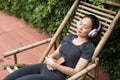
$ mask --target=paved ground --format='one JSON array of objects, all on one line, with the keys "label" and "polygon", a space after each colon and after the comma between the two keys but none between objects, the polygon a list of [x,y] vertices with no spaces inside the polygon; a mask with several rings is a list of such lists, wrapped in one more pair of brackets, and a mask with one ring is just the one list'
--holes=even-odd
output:
[{"label": "paved ground", "polygon": [[[26,23],[19,19],[18,19],[15,17],[9,15],[3,14],[5,13],[0,12],[0,80],[4,79],[2,78],[4,77],[9,73],[7,72],[6,71],[2,69],[2,65],[8,63],[13,63],[13,59],[12,57],[4,58],[2,56],[3,53],[7,51],[12,50],[12,49],[21,47],[31,43],[38,42],[36,41],[42,40],[48,38],[48,35],[44,34],[33,28],[25,24]],[[20,54],[18,54],[19,61],[17,62],[22,63],[36,63],[39,59],[41,55],[44,51],[47,45],[46,44],[40,47],[35,48],[31,50],[23,52]],[[109,80],[109,75],[106,73],[100,68],[100,71],[99,76],[100,74],[99,80]]]},{"label": "paved ground", "polygon": [[[3,14],[1,11],[0,14],[0,80],[2,80],[3,77],[8,74],[5,70],[2,70],[2,65],[8,63],[13,63],[12,59],[14,58],[10,57],[4,59],[2,56],[3,53],[7,51],[12,50],[12,49],[21,47],[28,44],[36,42],[40,40],[42,40],[46,38],[47,38],[49,37],[45,34],[41,33],[37,30],[27,25],[21,20],[20,20],[15,17],[9,15]],[[24,63],[34,63],[38,62],[40,55],[44,52],[46,45],[42,45],[44,46],[38,47],[37,48],[27,51],[26,51],[18,55],[19,61],[17,62]]]}]

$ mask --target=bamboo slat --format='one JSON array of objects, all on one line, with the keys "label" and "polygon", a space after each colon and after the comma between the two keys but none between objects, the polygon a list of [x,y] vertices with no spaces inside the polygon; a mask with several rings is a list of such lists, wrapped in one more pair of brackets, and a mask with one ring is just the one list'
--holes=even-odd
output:
[{"label": "bamboo slat", "polygon": [[77,23],[80,19],[79,20],[73,19],[73,23]]},{"label": "bamboo slat", "polygon": [[[104,20],[102,21],[106,21],[110,23],[113,21],[109,19],[104,17],[105,16],[101,16],[97,14],[95,14],[99,19]],[[79,9],[77,10],[85,14],[86,15],[90,14],[94,14],[94,13],[89,12],[85,10]],[[78,15],[80,15],[79,12]]]},{"label": "bamboo slat", "polygon": [[72,26],[76,27],[76,24],[75,23],[71,23]]},{"label": "bamboo slat", "polygon": [[[74,19],[80,20],[81,18],[79,16],[75,15]],[[76,12],[76,14],[77,14],[77,13]]]},{"label": "bamboo slat", "polygon": [[82,3],[82,4],[96,9],[101,10],[108,13],[115,14],[116,14],[116,12],[111,10],[106,9],[97,7],[94,5],[81,1],[79,2]]},{"label": "bamboo slat", "polygon": [[104,33],[106,32],[101,32],[102,35],[106,34]]},{"label": "bamboo slat", "polygon": [[111,25],[105,22],[101,21],[101,23],[103,26],[102,27],[106,26],[107,28]]},{"label": "bamboo slat", "polygon": [[80,17],[84,17],[85,15],[86,14],[82,14],[78,12],[76,12],[76,16],[77,15]]},{"label": "bamboo slat", "polygon": [[85,10],[86,11],[88,11],[92,13],[99,14],[99,15],[108,17],[113,19],[114,17],[114,16],[107,13],[101,12],[103,11],[96,10],[92,8],[88,7],[84,5],[79,5],[79,8],[81,8]]},{"label": "bamboo slat", "polygon": [[72,27],[70,27],[70,30],[74,31],[75,32],[76,32],[76,28]]},{"label": "bamboo slat", "polygon": [[102,27],[102,29],[104,32],[108,30],[108,28]]},{"label": "bamboo slat", "polygon": [[[76,14],[74,18],[78,20],[82,19],[79,17],[84,17],[85,15],[86,14],[82,14],[78,12],[76,12]],[[101,20],[101,24],[104,25],[101,27],[105,27],[104,26],[109,27],[110,25],[110,23],[106,23],[106,20]],[[78,15],[78,16],[77,17],[77,15]],[[104,19],[105,19],[105,18],[104,17]],[[111,22],[111,21],[110,20],[110,22]]]},{"label": "bamboo slat", "polygon": [[76,32],[73,32],[73,31],[69,29],[68,32],[72,34],[75,34],[76,36]]}]

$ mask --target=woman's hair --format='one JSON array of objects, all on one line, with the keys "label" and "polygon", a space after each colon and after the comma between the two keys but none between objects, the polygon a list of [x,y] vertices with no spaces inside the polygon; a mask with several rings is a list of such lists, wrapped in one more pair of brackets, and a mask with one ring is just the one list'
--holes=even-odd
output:
[{"label": "woman's hair", "polygon": [[100,22],[99,24],[99,19],[94,15],[91,14],[89,15],[84,16],[84,18],[89,18],[91,20],[92,24],[92,29],[98,29]]},{"label": "woman's hair", "polygon": [[[89,15],[84,16],[84,18],[89,18],[91,20],[92,24],[92,31],[94,29],[98,29],[100,25],[100,22],[98,18],[94,15],[91,14]],[[90,40],[96,45],[97,45],[100,39],[100,35],[101,29],[98,31],[98,35],[97,36],[92,38],[93,37],[89,37]]]}]

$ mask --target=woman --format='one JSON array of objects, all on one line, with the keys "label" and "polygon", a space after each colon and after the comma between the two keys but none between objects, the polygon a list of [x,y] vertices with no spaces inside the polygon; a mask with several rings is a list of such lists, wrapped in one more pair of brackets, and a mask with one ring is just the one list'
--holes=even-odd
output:
[{"label": "woman", "polygon": [[[71,76],[80,71],[84,68],[86,67],[86,66],[90,61],[94,51],[95,47],[94,43],[90,40],[92,39],[92,40],[96,39],[98,34],[101,27],[98,25],[100,24],[98,18],[96,16],[92,15],[86,15],[82,20],[77,23],[77,34],[79,35],[73,35],[71,34],[65,37],[61,44],[56,51],[52,54],[46,57],[44,63],[40,64],[31,65],[31,66],[24,67],[8,75],[4,80],[66,80],[66,76],[68,75]],[[56,60],[60,58],[63,57],[64,60],[63,61],[61,64],[56,63]],[[97,31],[92,31],[95,30]]]}]

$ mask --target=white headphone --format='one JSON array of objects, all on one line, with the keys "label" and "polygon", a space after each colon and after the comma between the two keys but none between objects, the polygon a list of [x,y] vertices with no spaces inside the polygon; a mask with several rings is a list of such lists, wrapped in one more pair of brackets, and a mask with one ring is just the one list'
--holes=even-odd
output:
[{"label": "white headphone", "polygon": [[[100,31],[101,27],[101,24],[99,20],[99,25],[98,29],[94,29],[91,31],[90,32],[88,35],[89,37],[93,38],[97,36],[99,31]],[[81,23],[81,19],[77,22],[77,26]]]},{"label": "white headphone", "polygon": [[94,38],[97,36],[101,28],[101,24],[99,20],[99,25],[98,29],[94,29],[91,31],[90,32],[88,35],[89,37]]}]

